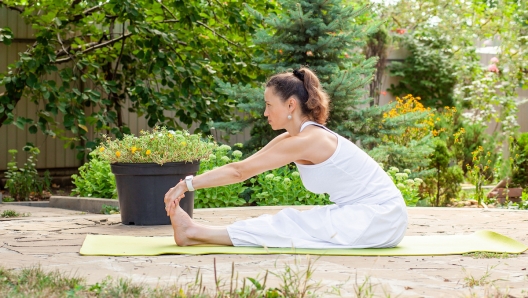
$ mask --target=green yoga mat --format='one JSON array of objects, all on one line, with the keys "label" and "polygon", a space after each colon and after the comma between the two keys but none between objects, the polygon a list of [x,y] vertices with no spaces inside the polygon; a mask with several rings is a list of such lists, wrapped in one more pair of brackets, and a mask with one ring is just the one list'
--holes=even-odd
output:
[{"label": "green yoga mat", "polygon": [[139,237],[129,236],[87,235],[80,251],[80,255],[119,256],[150,256],[168,254],[187,254],[191,255],[214,254],[297,254],[355,256],[419,256],[460,254],[474,252],[521,253],[528,249],[526,245],[511,238],[492,231],[479,231],[469,235],[442,235],[420,236],[406,236],[396,248],[344,249],[304,249],[282,248],[245,247],[202,245],[198,246],[178,247],[174,242],[173,237]]}]

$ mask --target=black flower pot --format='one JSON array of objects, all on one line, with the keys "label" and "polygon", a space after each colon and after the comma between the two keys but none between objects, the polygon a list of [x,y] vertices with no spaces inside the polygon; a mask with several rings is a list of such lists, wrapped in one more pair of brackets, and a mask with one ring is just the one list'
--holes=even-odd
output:
[{"label": "black flower pot", "polygon": [[[180,162],[166,163],[162,165],[151,163],[119,163],[111,164],[112,173],[115,175],[122,223],[126,225],[166,225],[170,224],[170,219],[166,214],[164,202],[164,196],[170,188],[175,186],[179,181],[189,175],[194,175],[198,172],[199,166],[199,160],[191,163]],[[184,198],[180,201],[180,205],[189,215],[192,219],[194,204],[194,192],[187,192]]]}]

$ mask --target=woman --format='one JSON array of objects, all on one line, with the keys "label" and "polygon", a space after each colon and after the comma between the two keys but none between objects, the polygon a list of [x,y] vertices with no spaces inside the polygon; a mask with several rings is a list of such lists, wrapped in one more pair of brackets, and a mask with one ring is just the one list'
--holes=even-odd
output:
[{"label": "woman", "polygon": [[[268,80],[264,94],[266,108],[264,114],[274,131],[285,128],[286,132],[276,137],[257,153],[242,161],[226,165],[195,177],[188,177],[169,190],[165,197],[167,215],[171,217],[175,241],[180,246],[207,244],[246,246],[313,248],[347,248],[392,247],[397,245],[403,237],[407,226],[407,216],[406,207],[401,194],[390,178],[376,162],[351,142],[323,126],[328,116],[328,98],[315,74],[306,67],[291,73],[277,74]],[[241,182],[260,173],[286,165],[292,162],[296,163],[305,187],[315,193],[329,193],[333,205],[319,206],[307,211],[301,212],[292,208],[287,208],[272,216],[268,215],[236,222],[226,227],[212,227],[195,223],[179,206],[179,202],[189,190],[226,185]]]}]

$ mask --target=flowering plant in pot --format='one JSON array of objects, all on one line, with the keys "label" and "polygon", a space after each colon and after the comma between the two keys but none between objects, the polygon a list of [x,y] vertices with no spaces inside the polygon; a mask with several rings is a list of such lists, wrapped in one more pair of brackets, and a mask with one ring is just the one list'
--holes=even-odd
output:
[{"label": "flowering plant in pot", "polygon": [[[188,175],[195,175],[199,168],[200,160],[209,156],[216,145],[211,137],[205,138],[198,134],[190,134],[186,131],[175,131],[162,127],[156,127],[151,131],[141,131],[139,136],[127,134],[121,139],[113,139],[103,135],[103,141],[96,149],[95,153],[99,159],[109,162],[113,173],[115,175],[122,222],[124,224],[147,225],[170,224],[170,220],[166,215],[163,200],[165,193]],[[194,192],[188,192],[180,202],[181,207],[192,217],[194,201]]]}]

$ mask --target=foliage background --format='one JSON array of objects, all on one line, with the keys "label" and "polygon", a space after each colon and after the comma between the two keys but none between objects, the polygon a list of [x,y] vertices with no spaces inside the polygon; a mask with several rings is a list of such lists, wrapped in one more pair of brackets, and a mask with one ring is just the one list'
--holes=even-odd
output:
[{"label": "foliage background", "polygon": [[[160,124],[172,128],[181,128],[196,123],[198,132],[210,133],[208,124],[212,121],[227,120],[234,102],[215,92],[215,77],[224,81],[251,82],[258,78],[257,66],[252,59],[251,34],[259,23],[241,7],[242,1],[216,2],[169,0],[161,2],[144,0],[136,1],[111,0],[103,2],[96,1],[36,0],[23,1],[1,0],[0,5],[19,12],[21,17],[34,28],[36,40],[5,73],[0,73],[0,85],[6,89],[0,96],[0,126],[13,124],[32,133],[40,131],[44,134],[65,139],[70,147],[79,150],[79,158],[83,158],[86,149],[95,147],[98,140],[89,138],[88,131],[113,133],[117,138],[130,131],[122,116],[123,105],[129,101],[130,111],[145,116],[150,127]],[[15,110],[22,97],[28,97],[37,107],[38,112],[32,117],[18,117]],[[276,5],[274,1],[246,1],[256,10],[273,11]],[[0,41],[9,46],[14,36],[9,28],[2,28]],[[62,81],[49,80],[48,75],[58,73]],[[74,137],[66,137],[65,131],[70,131]],[[174,116],[168,116],[171,110]]]}]

